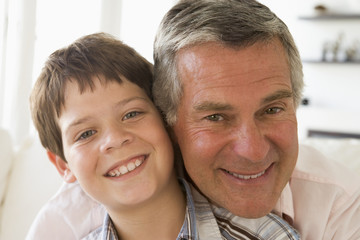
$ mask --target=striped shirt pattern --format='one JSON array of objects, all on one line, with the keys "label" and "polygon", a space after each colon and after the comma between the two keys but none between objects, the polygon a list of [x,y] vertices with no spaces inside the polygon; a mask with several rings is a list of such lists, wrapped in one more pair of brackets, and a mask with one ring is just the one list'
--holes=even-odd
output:
[{"label": "striped shirt pattern", "polygon": [[[223,239],[231,240],[240,239],[255,239],[253,240],[264,239],[299,239],[296,232],[291,228],[288,227],[287,224],[284,224],[282,219],[277,216],[273,214],[268,214],[263,220],[259,226],[256,222],[258,222],[258,219],[254,219],[256,220],[254,225],[251,223],[253,219],[248,219],[246,226],[242,225],[239,225],[239,221],[237,221],[236,216],[229,216],[229,218],[223,218],[223,216],[216,216],[217,222],[219,226]],[[248,226],[253,226],[252,228]]]},{"label": "striped shirt pattern", "polygon": [[[217,207],[209,203],[207,199],[202,195],[193,187],[188,184],[185,180],[181,179],[181,182],[187,197],[187,205],[184,223],[176,240],[300,240],[298,232],[294,229],[284,220],[276,215],[271,213],[261,218],[255,219],[246,219],[234,215],[225,209]],[[103,226],[97,229],[84,238],[82,240],[118,240],[116,230],[109,216],[110,215],[106,215]]]},{"label": "striped shirt pattern", "polygon": [[200,234],[200,239],[207,239],[240,240],[300,240],[300,235],[296,230],[284,220],[278,216],[272,213],[260,218],[254,219],[248,219],[237,216],[225,209],[209,203],[210,202],[193,187],[192,188],[192,196],[195,207],[196,219],[199,222],[198,227],[198,231]]}]

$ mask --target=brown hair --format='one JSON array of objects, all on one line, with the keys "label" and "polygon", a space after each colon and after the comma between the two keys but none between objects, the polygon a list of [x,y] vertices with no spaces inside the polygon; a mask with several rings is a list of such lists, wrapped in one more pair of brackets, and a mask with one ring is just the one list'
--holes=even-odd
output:
[{"label": "brown hair", "polygon": [[142,88],[152,101],[152,95],[151,91],[153,79],[152,65],[132,48],[123,43],[112,36],[104,33],[97,33],[82,37],[77,40],[67,47],[60,49],[51,54],[45,64],[33,88],[30,98],[30,105],[33,122],[38,132],[41,143],[45,148],[59,156],[66,161],[63,150],[61,130],[58,125],[57,121],[61,113],[61,108],[64,104],[64,99],[66,84],[67,82],[76,81],[79,87],[81,93],[88,89],[93,90],[94,86],[93,77],[97,77],[105,82],[114,81],[121,83],[123,77]]}]

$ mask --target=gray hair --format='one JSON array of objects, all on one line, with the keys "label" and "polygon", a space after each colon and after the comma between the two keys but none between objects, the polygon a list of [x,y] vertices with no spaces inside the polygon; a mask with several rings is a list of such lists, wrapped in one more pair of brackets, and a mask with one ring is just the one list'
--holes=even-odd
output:
[{"label": "gray hair", "polygon": [[155,103],[161,110],[165,116],[167,123],[172,127],[176,122],[176,117],[177,109],[181,99],[182,93],[182,85],[177,71],[176,54],[180,49],[208,42],[218,42],[227,47],[238,48],[243,48],[251,45],[257,42],[268,42],[277,37],[281,42],[287,54],[295,103],[296,107],[300,104],[302,95],[303,85],[303,76],[301,59],[294,41],[285,23],[274,14],[269,8],[254,0],[182,0],[168,11],[164,17],[160,25],[155,39],[154,48],[154,77],[153,94]]}]

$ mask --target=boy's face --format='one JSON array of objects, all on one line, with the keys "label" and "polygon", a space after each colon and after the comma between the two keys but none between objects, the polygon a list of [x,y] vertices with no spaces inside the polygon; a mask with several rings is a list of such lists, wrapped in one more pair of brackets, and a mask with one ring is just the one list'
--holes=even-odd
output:
[{"label": "boy's face", "polygon": [[121,84],[114,82],[103,84],[98,79],[94,79],[95,85],[94,91],[87,90],[80,95],[77,83],[69,82],[66,89],[65,103],[58,121],[62,132],[64,152],[68,164],[64,163],[66,171],[65,178],[69,182],[77,180],[85,191],[96,200],[102,203],[109,209],[113,208],[120,209],[148,201],[161,192],[172,183],[175,178],[173,166],[173,152],[171,142],[163,124],[161,116],[143,90],[136,85],[126,80]]}]

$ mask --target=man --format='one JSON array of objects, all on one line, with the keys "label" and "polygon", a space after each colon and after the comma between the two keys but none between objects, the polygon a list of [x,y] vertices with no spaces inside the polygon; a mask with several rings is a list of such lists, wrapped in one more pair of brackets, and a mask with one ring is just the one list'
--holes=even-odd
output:
[{"label": "man", "polygon": [[168,123],[173,129],[174,139],[180,148],[186,170],[195,187],[215,205],[226,208],[236,215],[247,218],[257,218],[272,212],[282,217],[299,230],[303,239],[360,239],[360,178],[334,163],[327,161],[312,149],[298,148],[297,135],[296,109],[300,102],[303,85],[301,60],[293,40],[285,24],[266,7],[256,1],[244,0],[189,0],[180,2],[169,11],[162,21],[154,45],[155,80],[153,89],[156,103],[165,115]]},{"label": "man", "polygon": [[186,170],[195,186],[214,203],[226,208],[237,215],[248,218],[257,218],[271,212],[275,212],[296,227],[304,239],[360,239],[360,182],[358,177],[310,152],[306,149],[301,150],[296,169],[294,170],[298,157],[298,147],[296,109],[300,102],[303,85],[302,65],[296,46],[285,24],[266,7],[255,1],[247,0],[191,1],[182,1],[168,12],[162,22],[155,41],[154,50],[155,81],[153,89],[156,103],[164,113],[168,122],[174,131],[175,141],[179,144]]},{"label": "man", "polygon": [[[299,102],[303,85],[300,59],[294,43],[285,25],[265,8],[253,1],[212,1],[184,1],[167,14],[160,27],[158,37],[155,41],[155,78],[154,93],[156,102],[166,115],[167,121],[173,128],[178,143],[182,152],[186,170],[197,187],[214,202],[225,207],[238,215],[250,218],[256,218],[264,215],[273,209],[295,166],[298,153],[296,107]],[[166,101],[172,96],[182,96],[172,102]],[[258,5],[257,11],[251,10]],[[163,90],[169,85],[169,89]]]}]

